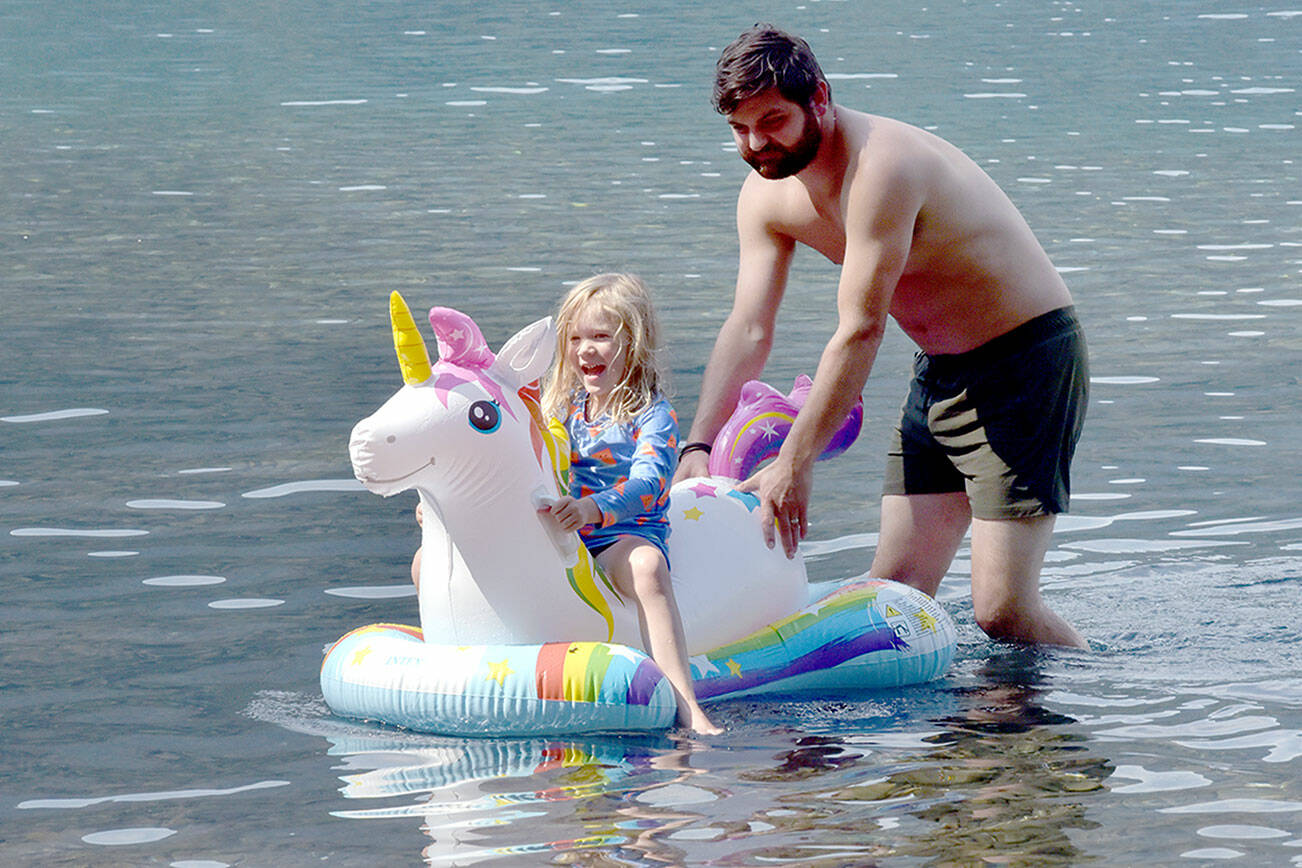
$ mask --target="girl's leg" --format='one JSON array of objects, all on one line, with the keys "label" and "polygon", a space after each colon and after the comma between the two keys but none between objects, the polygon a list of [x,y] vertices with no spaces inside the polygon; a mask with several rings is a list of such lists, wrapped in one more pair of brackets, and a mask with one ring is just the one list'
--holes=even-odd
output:
[{"label": "girl's leg", "polygon": [[623,594],[632,596],[637,603],[643,639],[649,654],[665,674],[678,699],[678,723],[701,734],[716,734],[724,731],[710,720],[698,702],[691,679],[681,618],[676,603],[666,562],[658,547],[638,537],[625,536],[598,556],[598,563]]}]

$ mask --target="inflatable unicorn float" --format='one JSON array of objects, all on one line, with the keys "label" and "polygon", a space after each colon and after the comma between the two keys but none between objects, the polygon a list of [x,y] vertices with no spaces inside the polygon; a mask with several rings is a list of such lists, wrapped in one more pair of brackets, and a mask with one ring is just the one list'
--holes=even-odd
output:
[{"label": "inflatable unicorn float", "polygon": [[[636,607],[619,596],[574,533],[562,533],[537,508],[568,488],[569,446],[562,426],[543,420],[537,382],[549,366],[557,343],[550,318],[529,324],[493,354],[473,319],[455,310],[434,307],[428,316],[437,339],[438,361],[433,364],[402,296],[394,292],[389,302],[395,344],[405,385],[352,431],[350,453],[355,475],[368,490],[387,497],[415,488],[423,505],[422,558],[418,595],[421,628],[388,624],[360,627],[327,650],[320,677],[324,699],[336,714],[449,735],[519,735],[668,729],[675,719],[675,699],[659,667],[641,650]],[[711,450],[710,477],[680,481],[671,491],[670,563],[698,697],[703,700],[768,693],[792,694],[900,686],[941,676],[952,659],[957,634],[950,618],[932,598],[903,584],[867,578],[850,579],[813,600],[802,560],[765,545],[756,515],[759,500],[734,484],[775,453],[809,390],[810,381],[802,376],[789,396],[755,380],[745,386],[737,409]],[[863,414],[859,406],[824,455],[842,452],[857,435]]]}]

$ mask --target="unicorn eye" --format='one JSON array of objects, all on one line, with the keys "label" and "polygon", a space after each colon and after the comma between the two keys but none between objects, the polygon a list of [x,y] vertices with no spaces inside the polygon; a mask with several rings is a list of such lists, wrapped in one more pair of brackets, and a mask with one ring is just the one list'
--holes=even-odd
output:
[{"label": "unicorn eye", "polygon": [[468,421],[473,428],[483,433],[492,433],[500,427],[501,417],[500,409],[495,401],[480,400],[470,405],[468,415]]}]

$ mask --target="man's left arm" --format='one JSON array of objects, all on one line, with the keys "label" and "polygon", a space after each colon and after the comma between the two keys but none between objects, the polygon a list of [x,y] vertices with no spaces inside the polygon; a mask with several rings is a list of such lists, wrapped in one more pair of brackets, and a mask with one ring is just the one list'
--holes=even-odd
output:
[{"label": "man's left arm", "polygon": [[794,554],[798,541],[805,536],[814,462],[834,435],[866,383],[882,339],[893,295],[909,255],[915,222],[921,206],[923,189],[907,167],[891,166],[854,182],[862,189],[852,189],[846,213],[846,246],[837,296],[838,326],[822,353],[811,390],[776,459],[743,484],[746,489],[758,492],[761,502],[761,521],[767,543],[772,547],[776,533],[789,557]]}]

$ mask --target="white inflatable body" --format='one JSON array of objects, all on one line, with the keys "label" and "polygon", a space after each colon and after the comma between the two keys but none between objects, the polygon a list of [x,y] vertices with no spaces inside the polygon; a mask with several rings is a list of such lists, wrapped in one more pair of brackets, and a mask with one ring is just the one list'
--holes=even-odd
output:
[{"label": "white inflatable body", "polygon": [[[395,341],[406,385],[352,431],[350,452],[356,476],[369,490],[387,497],[414,488],[419,493],[423,517],[419,602],[421,629],[382,625],[353,631],[329,651],[320,677],[326,701],[337,713],[458,735],[656,729],[673,723],[673,699],[661,672],[642,652],[635,605],[620,599],[574,534],[560,533],[537,505],[567,489],[568,445],[541,417],[535,384],[550,363],[556,340],[549,318],[527,326],[493,355],[472,319],[456,311],[438,307],[429,312],[441,358],[432,366],[405,303],[395,292],[390,299]],[[928,680],[942,673],[952,657],[956,631],[944,612],[926,595],[890,582],[854,583],[811,606],[803,562],[765,545],[754,513],[759,501],[722,477],[687,480],[674,487],[670,505],[672,578],[700,698],[819,686],[821,670],[827,686],[892,686]],[[646,710],[620,707],[645,702]]]}]

